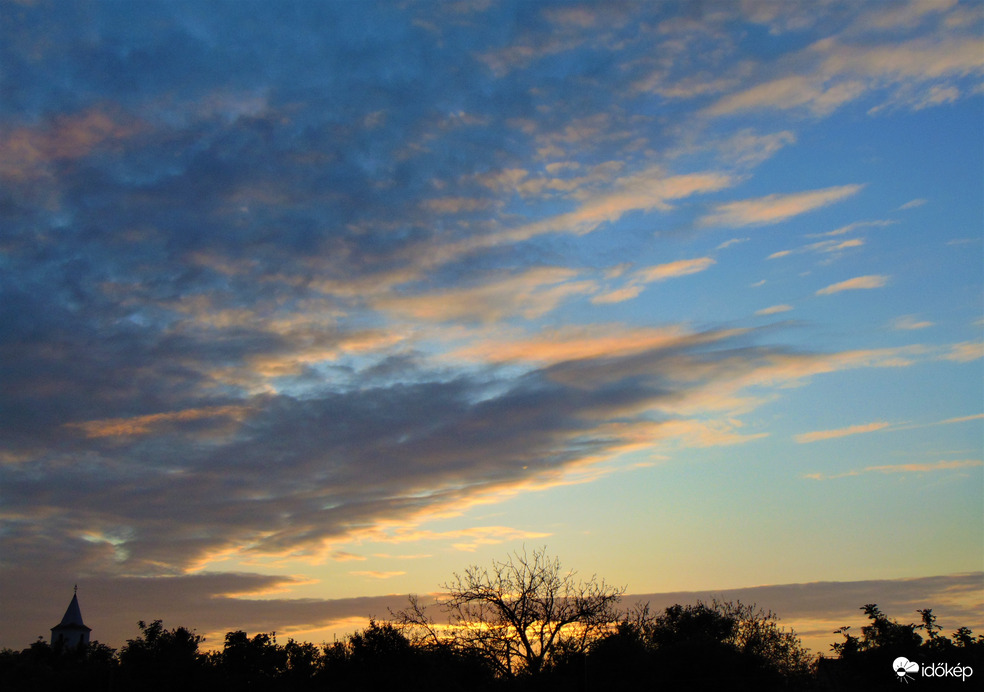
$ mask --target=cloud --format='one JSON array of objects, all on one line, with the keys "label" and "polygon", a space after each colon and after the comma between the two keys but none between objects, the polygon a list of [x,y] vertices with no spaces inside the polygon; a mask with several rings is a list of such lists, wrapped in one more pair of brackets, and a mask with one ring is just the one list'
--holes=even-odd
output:
[{"label": "cloud", "polygon": [[886,422],[874,422],[876,423],[861,424],[839,429],[814,432],[799,434],[794,437],[797,443],[810,443],[818,441],[838,438],[882,430],[891,426],[891,424]]},{"label": "cloud", "polygon": [[635,279],[643,283],[661,282],[673,278],[690,275],[704,271],[715,264],[715,260],[709,257],[701,257],[692,259],[675,261],[639,270],[635,275]]},{"label": "cloud", "polygon": [[367,557],[340,550],[337,550],[332,552],[330,556],[332,560],[339,561],[365,561]]},{"label": "cloud", "polygon": [[646,284],[655,283],[702,272],[714,265],[716,261],[709,257],[696,258],[671,262],[640,269],[630,275],[626,286],[594,297],[591,302],[597,304],[607,304],[625,301],[637,297],[641,292]]},{"label": "cloud", "polygon": [[907,2],[902,2],[884,7],[875,8],[861,17],[859,24],[883,29],[901,27],[911,27],[923,21],[927,14],[945,12],[957,4],[957,0],[911,0]]},{"label": "cloud", "polygon": [[810,75],[790,75],[762,83],[732,95],[723,98],[707,110],[708,114],[714,116],[729,115],[745,111],[767,109],[790,109],[800,107],[808,107],[815,115],[826,115],[845,103],[859,97],[866,90],[863,82],[855,80],[838,82],[828,87],[821,78]]},{"label": "cloud", "polygon": [[926,320],[919,320],[913,315],[906,315],[895,319],[892,323],[893,329],[906,331],[919,330],[934,326],[934,323]]},{"label": "cloud", "polygon": [[980,342],[962,342],[952,346],[950,352],[943,356],[944,359],[959,362],[970,362],[984,357],[984,343]]},{"label": "cloud", "polygon": [[21,127],[0,136],[0,147],[6,152],[0,164],[0,178],[20,182],[25,182],[48,174],[50,165],[85,157],[98,148],[133,136],[143,129],[143,125],[110,109],[93,107],[84,111],[62,115],[42,125]]},{"label": "cloud", "polygon": [[494,233],[443,246],[436,257],[442,262],[462,254],[506,244],[519,243],[550,233],[564,233],[583,235],[594,231],[604,224],[615,222],[628,212],[670,211],[672,201],[723,189],[733,184],[733,177],[724,173],[710,172],[669,175],[661,168],[656,167],[615,179],[605,191],[587,193],[574,210],[550,216],[541,220],[498,231]]},{"label": "cloud", "polygon": [[984,466],[984,461],[973,459],[967,460],[942,460],[937,462],[871,466],[842,473],[826,475],[819,473],[808,474],[804,477],[814,480],[829,480],[856,476],[868,473],[897,474],[906,473],[927,473],[979,467]]},{"label": "cloud", "polygon": [[[96,574],[176,575],[219,559],[322,559],[355,538],[403,542],[425,539],[412,528],[434,514],[454,515],[477,502],[492,502],[517,493],[594,477],[592,468],[619,453],[664,441],[684,445],[733,444],[759,436],[741,431],[738,416],[760,404],[762,387],[786,387],[825,372],[861,367],[900,367],[919,352],[902,349],[811,355],[764,347],[746,348],[747,330],[692,332],[681,327],[601,330],[584,326],[485,344],[460,353],[488,363],[524,363],[517,372],[467,369],[454,375],[413,367],[413,377],[373,380],[367,373],[352,380],[360,385],[336,390],[314,388],[299,396],[265,393],[241,396],[249,417],[231,419],[223,436],[204,445],[191,420],[147,423],[149,431],[140,435],[73,437],[71,454],[37,444],[35,436],[9,437],[28,456],[0,468],[6,497],[5,555],[13,564],[34,564],[44,554],[59,554],[66,566]],[[120,405],[91,404],[31,422],[41,440],[77,422],[117,420],[124,416],[99,416],[99,411],[121,410]],[[484,530],[433,536],[464,549],[503,537]],[[655,435],[639,438],[633,424],[655,420]],[[149,379],[135,382],[162,396],[164,377]],[[93,375],[98,388],[116,384],[97,367]],[[22,424],[23,414],[2,419],[5,431]]]},{"label": "cloud", "polygon": [[66,427],[79,429],[89,438],[145,435],[151,433],[154,429],[170,423],[181,423],[219,418],[224,419],[229,418],[239,422],[250,412],[246,406],[224,406],[201,409],[191,409],[169,413],[152,414],[127,418],[120,418],[67,424]]},{"label": "cloud", "polygon": [[832,204],[857,194],[865,186],[854,184],[790,194],[776,194],[754,199],[718,204],[713,211],[699,219],[698,224],[702,226],[718,226],[737,227],[774,224],[827,205]]},{"label": "cloud", "polygon": [[949,424],[967,422],[974,420],[979,420],[984,419],[984,414],[975,414],[973,415],[960,417],[948,419],[940,422],[943,424]]},{"label": "cloud", "polygon": [[906,210],[922,206],[927,203],[927,199],[918,198],[909,201],[899,207],[899,210]]},{"label": "cloud", "polygon": [[576,281],[576,271],[559,268],[536,268],[517,275],[493,279],[483,284],[405,295],[385,295],[374,299],[374,307],[402,318],[438,322],[458,321],[479,322],[494,322],[517,313],[527,319],[533,319],[548,313],[569,297],[592,293],[597,286],[591,281]]},{"label": "cloud", "polygon": [[353,571],[348,573],[355,576],[360,576],[378,580],[383,580],[405,575],[406,571],[383,571],[370,570],[366,571]]},{"label": "cloud", "polygon": [[767,259],[776,259],[788,256],[793,254],[814,253],[837,253],[844,250],[864,246],[864,240],[856,238],[842,241],[829,240],[811,244],[792,250],[788,250],[778,251],[768,256]]},{"label": "cloud", "polygon": [[644,352],[653,349],[682,347],[701,338],[681,325],[670,325],[659,328],[635,328],[619,324],[597,324],[588,326],[572,326],[540,331],[533,335],[505,336],[500,332],[455,352],[454,357],[481,360],[485,362],[527,362],[544,364],[591,358],[616,358]]},{"label": "cloud", "polygon": [[980,460],[957,460],[953,461],[941,461],[929,463],[916,463],[893,465],[872,466],[864,468],[864,472],[896,473],[919,472],[930,472],[984,466],[984,462]]},{"label": "cloud", "polygon": [[635,284],[601,294],[594,297],[590,300],[594,304],[610,304],[622,302],[636,298],[644,290],[644,286],[640,284]]},{"label": "cloud", "polygon": [[[783,65],[777,66],[779,75],[723,96],[705,110],[706,115],[718,117],[759,110],[805,110],[818,118],[825,116],[847,103],[871,93],[894,87],[896,91],[888,97],[888,102],[917,109],[954,100],[960,96],[955,80],[984,72],[984,42],[974,34],[967,35],[943,28],[924,36],[901,41],[892,35],[874,39],[870,29],[889,30],[899,26],[893,22],[883,23],[863,18],[840,36],[832,36],[818,41],[792,56],[785,56]],[[869,113],[877,113],[883,106],[871,109]]]},{"label": "cloud", "polygon": [[889,277],[885,275],[867,275],[854,278],[833,284],[817,291],[815,295],[829,295],[848,290],[870,289],[881,288],[887,284]]},{"label": "cloud", "polygon": [[716,250],[721,250],[736,244],[747,242],[750,238],[745,237],[743,238],[734,238],[724,242],[717,246]]},{"label": "cloud", "polygon": [[780,304],[757,310],[754,314],[762,316],[776,314],[791,311],[795,308],[786,304]]},{"label": "cloud", "polygon": [[447,214],[452,215],[459,214],[463,212],[472,212],[487,209],[491,203],[488,199],[474,198],[470,198],[446,197],[442,198],[430,199],[423,202],[422,206],[428,210],[440,214]]}]

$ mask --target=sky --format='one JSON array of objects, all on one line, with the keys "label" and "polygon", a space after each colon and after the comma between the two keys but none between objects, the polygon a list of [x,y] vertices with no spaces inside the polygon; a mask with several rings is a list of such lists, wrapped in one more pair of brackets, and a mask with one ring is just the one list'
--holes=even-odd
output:
[{"label": "sky", "polygon": [[75,586],[93,638],[115,647],[137,634],[137,619],[193,628],[216,644],[232,628],[321,642],[402,605],[407,594],[435,595],[454,572],[542,546],[581,575],[669,604],[699,594],[728,594],[773,610],[823,651],[836,626],[861,623],[860,605],[874,601],[906,623],[931,606],[945,629],[984,628],[984,247],[984,5],[975,1],[402,2],[60,2],[0,0],[0,647],[23,648],[58,623]]}]

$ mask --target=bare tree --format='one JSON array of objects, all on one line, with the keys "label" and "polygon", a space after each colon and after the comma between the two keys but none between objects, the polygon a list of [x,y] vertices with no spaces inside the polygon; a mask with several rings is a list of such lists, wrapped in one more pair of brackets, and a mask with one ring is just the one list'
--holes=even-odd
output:
[{"label": "bare tree", "polygon": [[563,572],[558,559],[548,557],[545,548],[533,551],[532,555],[515,553],[503,562],[494,561],[490,569],[472,566],[441,587],[448,593],[438,606],[446,615],[447,623],[438,625],[428,616],[416,597],[411,595],[409,607],[394,615],[410,637],[418,642],[480,655],[490,662],[500,675],[512,676],[518,673],[537,674],[558,651],[583,652],[590,643],[618,621],[617,605],[625,589],[611,587],[593,577],[586,582],[576,580],[574,571]]}]

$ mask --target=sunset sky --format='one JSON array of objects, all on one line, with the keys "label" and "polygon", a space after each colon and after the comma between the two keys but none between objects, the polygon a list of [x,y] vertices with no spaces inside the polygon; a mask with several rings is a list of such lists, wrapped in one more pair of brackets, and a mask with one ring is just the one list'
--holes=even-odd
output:
[{"label": "sunset sky", "polygon": [[24,648],[60,620],[75,584],[92,637],[116,647],[135,634],[138,618],[193,627],[214,642],[236,627],[317,642],[400,606],[407,593],[434,593],[456,571],[541,545],[585,577],[595,574],[635,595],[733,590],[817,636],[862,617],[857,607],[874,600],[908,623],[922,606],[938,609],[943,628],[984,627],[984,344],[984,4],[975,1],[439,2],[63,2],[1,0],[0,22],[0,647]]}]

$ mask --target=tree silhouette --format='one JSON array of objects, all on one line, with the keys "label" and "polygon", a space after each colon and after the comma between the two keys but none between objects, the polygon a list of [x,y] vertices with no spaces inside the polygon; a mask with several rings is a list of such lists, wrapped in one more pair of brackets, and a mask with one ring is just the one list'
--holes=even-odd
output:
[{"label": "tree silhouette", "polygon": [[597,688],[607,679],[622,687],[647,688],[657,684],[668,689],[711,689],[756,690],[801,689],[809,682],[811,657],[802,646],[795,634],[780,627],[775,614],[738,602],[720,602],[715,600],[708,604],[700,601],[691,605],[673,605],[658,613],[652,612],[648,604],[641,604],[627,614],[614,633],[599,640],[591,648],[586,667],[591,680]]},{"label": "tree silhouette", "polygon": [[415,597],[411,596],[408,608],[396,614],[397,620],[415,642],[481,655],[491,664],[500,676],[510,677],[520,674],[534,676],[540,673],[558,651],[583,652],[591,641],[612,627],[618,618],[616,608],[624,589],[611,587],[593,577],[586,581],[578,581],[573,571],[563,572],[559,560],[549,557],[544,549],[536,549],[531,555],[515,553],[503,562],[494,561],[491,569],[471,566],[442,587],[448,595],[439,605],[446,615],[446,625],[437,626]]},{"label": "tree silhouette", "polygon": [[[831,650],[839,656],[835,659],[819,659],[817,668],[819,681],[832,688],[854,690],[896,689],[896,675],[886,675],[886,670],[897,658],[902,657],[921,666],[939,664],[969,666],[975,671],[984,670],[984,637],[975,638],[968,628],[960,626],[951,639],[941,634],[941,630],[931,609],[918,609],[923,624],[902,624],[891,619],[875,604],[866,604],[861,608],[869,619],[869,624],[863,626],[859,637],[851,634],[847,625],[834,631],[844,637],[843,641],[833,644]],[[958,686],[963,684],[963,679],[939,678],[933,681],[934,687]],[[926,640],[918,632],[919,628],[926,632]]]},{"label": "tree silhouette", "polygon": [[225,683],[231,687],[243,687],[249,682],[256,684],[268,683],[283,675],[287,668],[287,653],[284,648],[277,645],[275,638],[268,634],[261,633],[249,638],[246,632],[240,630],[226,633],[222,654],[214,659],[222,673]]},{"label": "tree silhouette", "polygon": [[168,630],[164,628],[162,620],[158,619],[148,624],[143,621],[137,623],[142,635],[127,641],[118,654],[121,673],[125,679],[138,682],[147,689],[172,689],[177,685],[189,690],[193,684],[202,680],[206,659],[199,651],[199,645],[204,641],[202,637],[183,627]]}]

